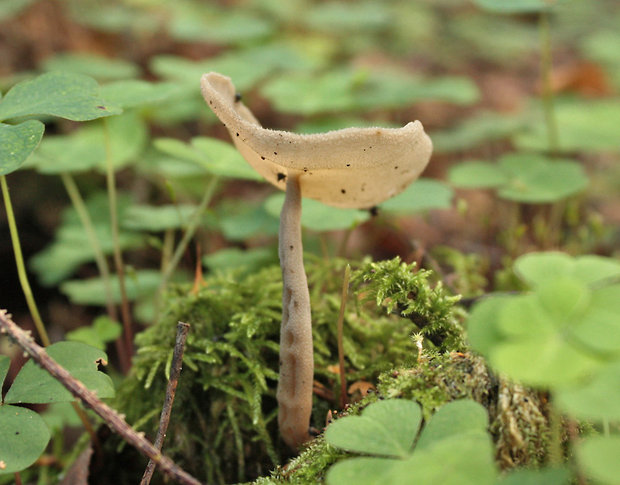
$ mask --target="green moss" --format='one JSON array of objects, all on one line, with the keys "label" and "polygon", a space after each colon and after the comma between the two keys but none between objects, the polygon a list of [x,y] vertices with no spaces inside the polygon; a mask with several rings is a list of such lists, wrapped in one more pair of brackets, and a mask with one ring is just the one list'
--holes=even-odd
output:
[{"label": "green moss", "polygon": [[[226,483],[242,481],[265,475],[285,461],[287,454],[277,435],[275,390],[277,384],[279,331],[281,315],[281,275],[279,267],[273,266],[248,276],[225,274],[209,277],[204,288],[194,295],[188,287],[175,287],[162,299],[160,321],[136,337],[138,349],[132,374],[120,387],[116,405],[133,424],[152,438],[156,429],[173,351],[177,321],[191,324],[184,357],[184,363],[164,450],[183,467],[206,483]],[[352,262],[351,291],[344,322],[345,363],[348,384],[360,380],[375,382],[380,374],[400,366],[416,366],[418,351],[412,335],[423,332],[428,353],[441,353],[449,349],[462,347],[461,332],[454,309],[457,298],[448,296],[440,284],[432,284],[432,272],[420,271],[395,259],[378,263]],[[334,371],[338,362],[336,333],[343,272],[347,261],[337,259],[329,261],[308,256],[306,264],[311,296],[315,355],[315,378],[324,388],[315,398],[313,423],[319,430],[324,426],[327,411],[334,408],[338,400],[339,378]],[[331,463],[338,453],[313,444],[306,453],[312,453],[315,465]],[[295,473],[306,479],[303,466]]]},{"label": "green moss", "polygon": [[[421,404],[425,421],[437,408],[452,400],[468,398],[473,399],[485,406],[489,412],[490,430],[495,442],[497,462],[503,470],[519,465],[534,465],[542,462],[547,446],[548,426],[543,414],[544,406],[536,393],[497,378],[490,373],[481,358],[467,353],[451,352],[430,357],[422,353],[416,366],[397,369],[382,373],[378,379],[377,391],[345,410],[342,415],[358,415],[364,407],[378,399],[391,398],[402,398],[415,400]],[[329,467],[340,459],[349,455],[330,446],[320,437],[286,467],[279,467],[273,471],[270,477],[257,480],[256,485],[274,485],[290,483],[321,483]]]}]

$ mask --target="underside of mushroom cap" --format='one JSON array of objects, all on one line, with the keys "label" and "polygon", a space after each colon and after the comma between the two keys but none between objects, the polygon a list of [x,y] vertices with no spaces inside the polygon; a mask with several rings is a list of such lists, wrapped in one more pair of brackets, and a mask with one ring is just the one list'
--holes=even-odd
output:
[{"label": "underside of mushroom cap", "polygon": [[284,191],[289,171],[299,175],[302,195],[332,206],[347,208],[370,208],[398,194],[419,176],[428,163],[432,150],[432,143],[419,121],[411,122],[399,129],[379,128],[350,128],[317,134],[300,134],[263,128],[250,111],[235,95],[235,88],[229,77],[214,72],[203,75],[201,82],[202,93],[206,102],[227,128],[237,148],[248,162],[272,184]]}]

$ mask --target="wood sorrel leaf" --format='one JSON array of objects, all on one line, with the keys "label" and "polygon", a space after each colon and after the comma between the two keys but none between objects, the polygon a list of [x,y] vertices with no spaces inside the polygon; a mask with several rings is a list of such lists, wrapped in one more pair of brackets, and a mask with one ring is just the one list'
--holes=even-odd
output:
[{"label": "wood sorrel leaf", "polygon": [[422,419],[422,415],[419,405],[413,401],[402,399],[391,399],[370,404],[359,416],[350,416],[337,420],[328,427],[325,434],[326,441],[333,446],[355,452],[387,456],[406,457],[410,451]]},{"label": "wood sorrel leaf", "polygon": [[578,463],[585,474],[594,480],[598,483],[613,485],[617,484],[620,473],[620,461],[617,459],[620,455],[620,436],[594,436],[586,439],[578,445],[577,454]]},{"label": "wood sorrel leaf", "polygon": [[21,82],[12,87],[0,102],[0,121],[24,116],[45,115],[56,116],[76,121],[84,121],[119,114],[122,110],[117,107],[109,105],[100,97],[99,86],[95,80],[83,75],[65,72],[54,72],[41,75],[31,80]]},{"label": "wood sorrel leaf", "polygon": [[21,471],[31,465],[43,453],[50,439],[50,433],[42,418],[33,410],[5,404],[0,406],[0,428],[2,432],[2,438],[0,442],[0,461],[2,465],[0,469],[0,475]]},{"label": "wood sorrel leaf", "polygon": [[11,360],[8,356],[4,355],[0,355],[0,388],[1,388],[8,372],[10,366]]},{"label": "wood sorrel leaf", "polygon": [[44,124],[36,120],[29,120],[16,125],[11,125],[0,123],[0,175],[6,175],[18,169],[35,149],[38,145],[43,135],[44,129]]},{"label": "wood sorrel leaf", "polygon": [[[98,367],[101,362],[107,363],[107,355],[103,351],[78,342],[58,342],[46,348],[48,355],[91,390],[97,393],[99,398],[114,397],[114,387],[110,378],[105,374],[99,371]],[[74,401],[75,397],[57,380],[30,359],[21,369],[5,397],[5,403],[45,403]]]}]

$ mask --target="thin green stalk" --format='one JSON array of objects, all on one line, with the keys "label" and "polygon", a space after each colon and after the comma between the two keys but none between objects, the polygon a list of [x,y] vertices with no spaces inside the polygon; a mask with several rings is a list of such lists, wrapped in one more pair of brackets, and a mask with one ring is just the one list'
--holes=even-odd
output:
[{"label": "thin green stalk", "polygon": [[562,418],[555,405],[551,395],[548,405],[548,411],[550,431],[549,444],[549,464],[553,466],[557,466],[561,464],[563,459],[562,448]]},{"label": "thin green stalk", "polygon": [[[95,262],[103,281],[106,298],[106,310],[110,319],[114,321],[118,321],[118,313],[113,298],[110,268],[97,236],[93,223],[75,180],[70,173],[65,172],[61,174],[61,179],[69,197],[85,231],[94,254]],[[117,347],[121,368],[125,375],[129,370],[130,364],[127,353],[124,349],[125,344],[121,342],[121,347]]]},{"label": "thin green stalk", "polygon": [[543,106],[549,149],[552,154],[558,153],[559,143],[557,121],[555,113],[554,98],[551,79],[552,71],[552,48],[550,22],[548,12],[544,11],[540,13],[539,22],[541,49],[541,70],[543,98]]},{"label": "thin green stalk", "polygon": [[128,360],[130,361],[133,353],[133,335],[131,314],[125,286],[124,267],[120,245],[115,174],[111,153],[109,129],[106,117],[103,121],[106,158],[106,177],[110,215],[110,219],[114,249],[113,254],[115,267],[118,279],[121,298],[121,313],[124,331],[126,354]]},{"label": "thin green stalk", "polygon": [[341,301],[337,326],[338,330],[337,342],[338,344],[339,372],[341,390],[340,391],[340,404],[342,410],[347,403],[347,389],[345,373],[344,350],[343,344],[344,322],[344,315],[348,293],[350,274],[350,266],[348,263],[345,268],[341,296]]},{"label": "thin green stalk", "polygon": [[36,304],[28,279],[20,243],[16,222],[10,197],[9,190],[5,175],[1,175],[0,181],[10,232],[15,259],[18,273],[18,277],[31,315],[38,333],[44,346],[50,345],[50,341]]},{"label": "thin green stalk", "polygon": [[219,178],[214,175],[209,181],[205,190],[202,200],[192,215],[183,236],[172,257],[167,264],[162,276],[162,280],[160,286],[160,292],[165,287],[180,261],[200,222],[201,217],[211,200],[215,191]]}]

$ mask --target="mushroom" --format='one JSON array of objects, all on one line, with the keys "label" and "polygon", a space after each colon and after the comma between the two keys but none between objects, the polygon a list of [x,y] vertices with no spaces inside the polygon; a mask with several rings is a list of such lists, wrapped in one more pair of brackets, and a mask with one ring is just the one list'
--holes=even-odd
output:
[{"label": "mushroom", "polygon": [[373,128],[350,128],[319,134],[300,134],[263,128],[251,112],[241,101],[229,77],[213,72],[202,75],[201,83],[202,95],[209,106],[228,130],[236,146],[247,162],[272,184],[286,191],[280,218],[279,241],[279,254],[283,280],[283,304],[280,340],[280,367],[277,398],[279,408],[278,421],[281,436],[288,445],[296,449],[311,438],[309,431],[312,403],[314,369],[310,299],[304,266],[301,233],[301,196],[312,198],[332,206],[346,208],[369,208],[401,192],[421,174],[430,159],[432,144],[419,121],[411,122],[399,129]]}]

